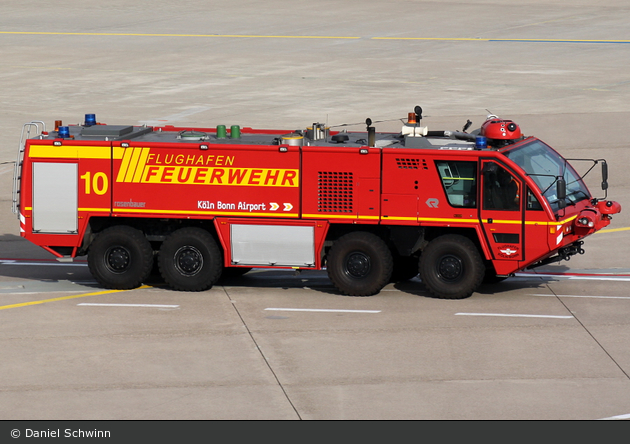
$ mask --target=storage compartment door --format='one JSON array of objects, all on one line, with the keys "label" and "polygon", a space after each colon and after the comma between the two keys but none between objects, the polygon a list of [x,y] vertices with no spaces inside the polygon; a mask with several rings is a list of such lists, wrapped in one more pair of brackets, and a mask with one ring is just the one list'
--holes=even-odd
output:
[{"label": "storage compartment door", "polygon": [[76,234],[78,229],[77,215],[78,201],[78,165],[74,163],[55,163],[36,162],[32,163],[33,171],[33,232],[44,233],[51,233]]},{"label": "storage compartment door", "polygon": [[314,226],[257,225],[249,224],[232,224],[231,229],[231,255],[233,264],[244,265],[306,267],[315,267]]}]

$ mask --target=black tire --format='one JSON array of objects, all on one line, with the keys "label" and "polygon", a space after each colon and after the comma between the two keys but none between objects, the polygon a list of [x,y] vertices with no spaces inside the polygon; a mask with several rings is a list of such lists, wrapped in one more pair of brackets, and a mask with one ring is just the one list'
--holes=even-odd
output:
[{"label": "black tire", "polygon": [[90,246],[88,253],[88,266],[91,273],[99,283],[106,288],[123,290],[136,288],[146,281],[151,272],[153,265],[153,251],[149,242],[141,231],[131,227],[122,225],[107,228],[98,234]]},{"label": "black tire", "polygon": [[209,232],[203,229],[194,227],[180,228],[167,237],[159,250],[158,261],[160,273],[167,284],[176,291],[202,291],[210,288],[219,280],[223,268],[221,252],[215,240]]},{"label": "black tire", "polygon": [[418,257],[410,256],[394,256],[393,263],[393,271],[389,282],[401,282],[409,280],[413,278],[418,275],[419,265],[419,261]]},{"label": "black tire", "polygon": [[393,265],[392,254],[383,240],[376,235],[366,232],[353,232],[343,236],[333,243],[328,255],[327,264],[327,273],[334,286],[343,294],[353,296],[369,296],[378,293],[389,281],[392,273]]},{"label": "black tire", "polygon": [[419,269],[420,276],[424,284],[430,293],[436,297],[444,299],[461,299],[469,297],[481,284],[485,275],[485,267],[477,248],[471,240],[461,235],[443,235],[431,241],[421,254]]}]

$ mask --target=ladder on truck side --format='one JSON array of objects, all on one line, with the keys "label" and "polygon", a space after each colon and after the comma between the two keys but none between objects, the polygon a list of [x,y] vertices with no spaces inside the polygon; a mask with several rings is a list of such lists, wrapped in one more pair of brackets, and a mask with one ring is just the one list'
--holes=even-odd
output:
[{"label": "ladder on truck side", "polygon": [[21,177],[26,141],[27,139],[31,138],[31,132],[34,130],[37,135],[41,135],[46,132],[45,123],[42,121],[33,121],[23,125],[18,149],[17,158],[14,165],[12,200],[12,212],[20,217],[19,214],[19,202]]}]

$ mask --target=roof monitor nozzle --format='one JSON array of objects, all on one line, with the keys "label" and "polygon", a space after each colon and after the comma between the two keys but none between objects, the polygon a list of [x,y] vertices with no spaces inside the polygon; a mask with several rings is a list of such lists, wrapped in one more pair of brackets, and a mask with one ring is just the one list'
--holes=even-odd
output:
[{"label": "roof monitor nozzle", "polygon": [[370,118],[366,118],[365,122],[368,129],[370,128],[372,124],[372,120]]}]

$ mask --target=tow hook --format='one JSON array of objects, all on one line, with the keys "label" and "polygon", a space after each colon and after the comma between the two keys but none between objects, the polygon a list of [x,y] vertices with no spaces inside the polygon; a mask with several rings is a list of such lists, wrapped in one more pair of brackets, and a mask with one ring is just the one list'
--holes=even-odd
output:
[{"label": "tow hook", "polygon": [[578,254],[584,254],[586,250],[582,249],[583,241],[577,241],[570,245],[562,248],[558,250],[558,254],[531,265],[526,268],[528,269],[532,269],[553,263],[559,262],[563,260],[570,260],[571,256]]},{"label": "tow hook", "polygon": [[568,246],[562,248],[557,252],[561,260],[570,260],[571,256],[578,254],[584,254],[585,250],[581,246],[585,243],[582,241],[578,241]]}]

